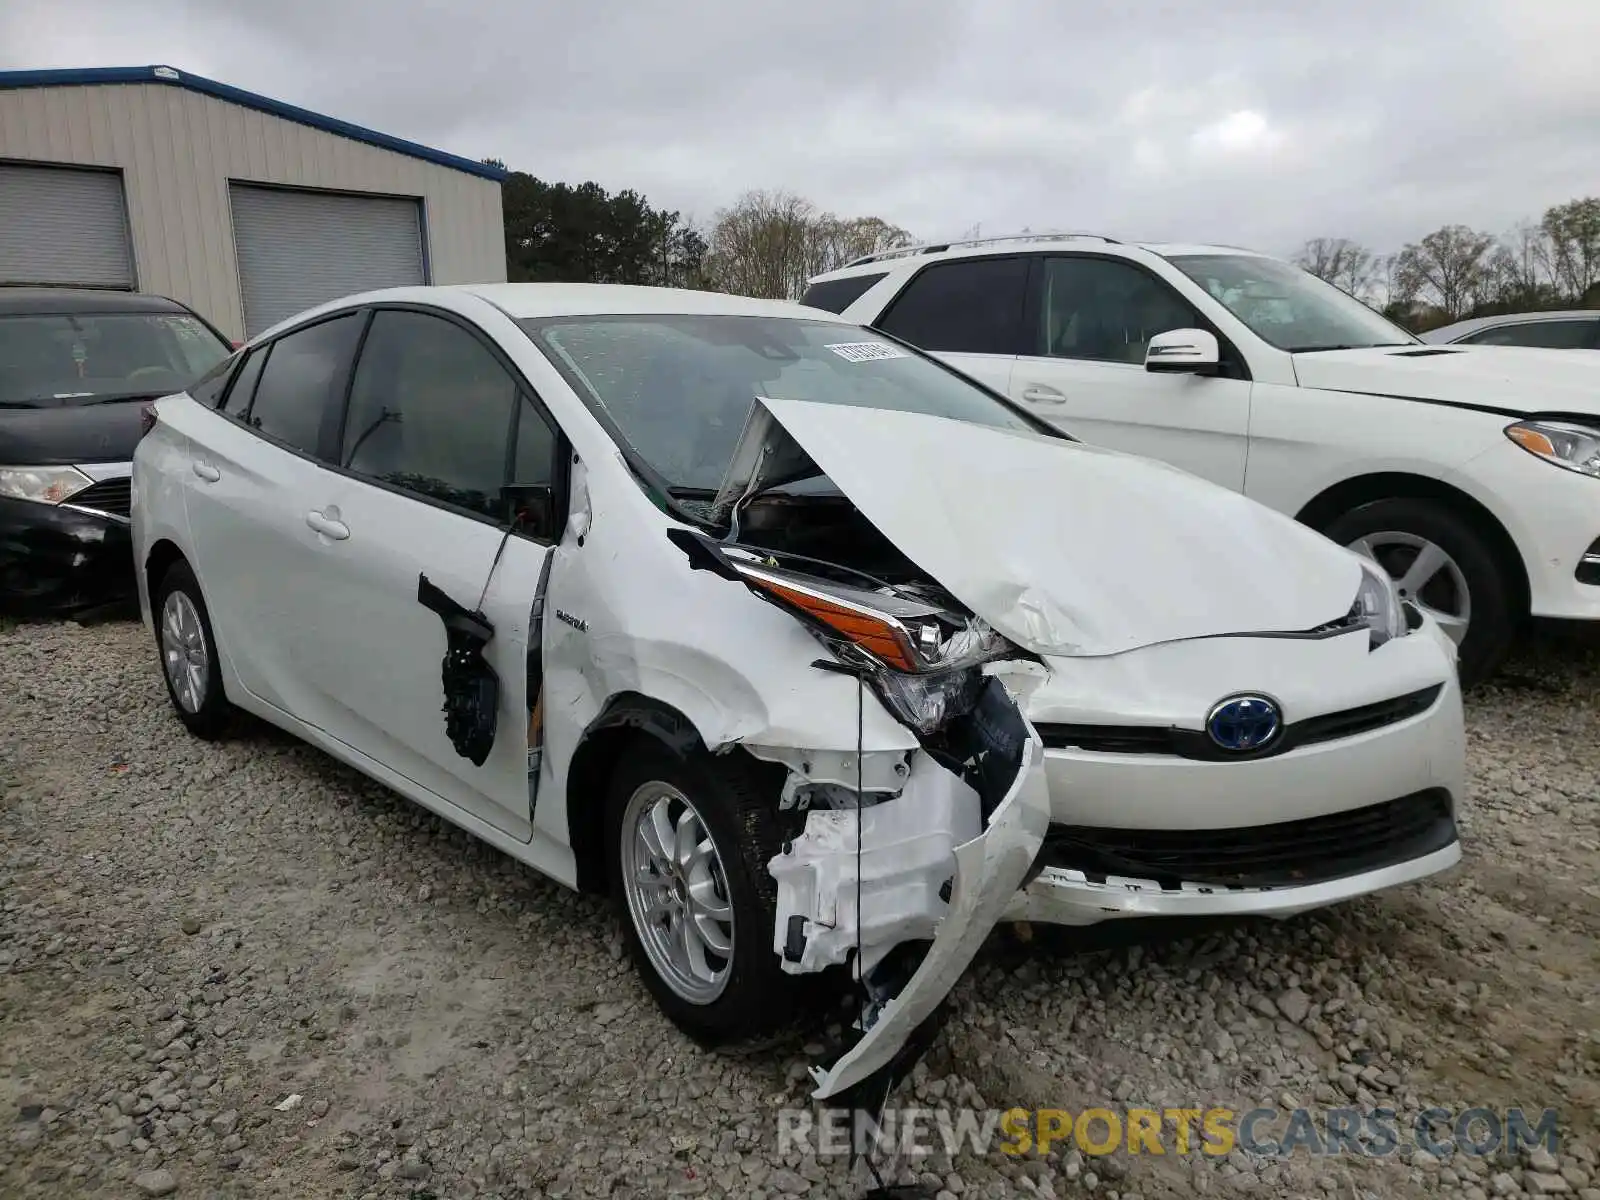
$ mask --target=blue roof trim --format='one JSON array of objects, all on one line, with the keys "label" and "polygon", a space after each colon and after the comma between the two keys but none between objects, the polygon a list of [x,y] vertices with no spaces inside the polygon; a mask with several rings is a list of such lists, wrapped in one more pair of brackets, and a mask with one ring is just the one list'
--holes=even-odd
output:
[{"label": "blue roof trim", "polygon": [[154,83],[178,86],[340,136],[501,183],[508,176],[506,170],[392,136],[166,66],[154,65],[137,67],[0,71],[0,89],[12,88],[135,83]]}]

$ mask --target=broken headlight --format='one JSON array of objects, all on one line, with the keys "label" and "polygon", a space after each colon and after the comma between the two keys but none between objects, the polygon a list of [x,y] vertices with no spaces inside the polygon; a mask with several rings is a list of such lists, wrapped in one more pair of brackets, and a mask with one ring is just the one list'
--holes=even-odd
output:
[{"label": "broken headlight", "polygon": [[1404,636],[1409,630],[1395,585],[1383,567],[1363,558],[1363,577],[1352,612],[1352,617],[1367,622],[1370,632],[1370,648],[1374,649],[1397,637]]},{"label": "broken headlight", "polygon": [[795,614],[844,662],[861,668],[884,704],[897,718],[920,734],[929,734],[953,717],[971,710],[982,688],[981,664],[1006,654],[1011,648],[1005,639],[978,619],[958,616],[937,605],[884,590],[872,590],[819,579],[766,564],[734,563],[735,570],[758,592]]}]

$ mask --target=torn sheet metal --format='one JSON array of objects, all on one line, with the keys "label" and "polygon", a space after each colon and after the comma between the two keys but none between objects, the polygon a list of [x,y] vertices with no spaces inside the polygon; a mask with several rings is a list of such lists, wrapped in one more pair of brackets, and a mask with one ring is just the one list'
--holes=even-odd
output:
[{"label": "torn sheet metal", "polygon": [[1049,821],[1049,804],[1042,767],[1043,745],[1030,726],[1022,764],[1009,791],[996,807],[984,832],[954,850],[955,868],[948,908],[927,953],[905,987],[886,1003],[860,1041],[828,1069],[814,1068],[815,1099],[831,1099],[869,1082],[877,1073],[892,1069],[905,1047],[917,1045],[915,1033],[935,1012],[965,970],[1010,902],[1038,855]]},{"label": "torn sheet metal", "polygon": [[[909,559],[1010,640],[1040,654],[1105,655],[1168,641],[1235,633],[1306,631],[1343,616],[1362,579],[1357,557],[1331,542],[1305,536],[1304,526],[1231,490],[1202,487],[1193,476],[1163,464],[1037,434],[899,411],[764,397],[759,402],[863,515]],[[928,464],[959,463],[968,487]],[[1214,553],[1217,531],[1226,530],[1228,554]],[[1174,580],[1184,583],[1184,603],[1171,603]],[[1092,563],[1115,563],[1115,569],[1085,570]]]},{"label": "torn sheet metal", "polygon": [[861,809],[810,809],[803,834],[789,841],[768,867],[778,886],[773,948],[789,973],[815,972],[846,961],[859,945],[858,974],[871,971],[900,942],[931,940],[948,908],[956,847],[977,837],[982,829],[980,797],[976,791],[924,753],[918,753],[901,795]]}]

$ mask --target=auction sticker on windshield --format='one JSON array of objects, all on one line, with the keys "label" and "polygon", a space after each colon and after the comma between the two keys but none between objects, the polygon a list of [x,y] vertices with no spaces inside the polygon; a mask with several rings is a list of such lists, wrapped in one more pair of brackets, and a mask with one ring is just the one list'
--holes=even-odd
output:
[{"label": "auction sticker on windshield", "polygon": [[909,357],[905,352],[889,344],[877,341],[829,344],[826,348],[847,361],[854,362],[861,362]]}]

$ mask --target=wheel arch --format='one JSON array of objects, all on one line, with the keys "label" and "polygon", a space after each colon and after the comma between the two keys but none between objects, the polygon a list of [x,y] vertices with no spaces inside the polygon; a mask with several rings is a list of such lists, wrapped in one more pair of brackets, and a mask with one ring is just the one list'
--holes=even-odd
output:
[{"label": "wheel arch", "polygon": [[1446,505],[1455,514],[1465,519],[1484,537],[1496,559],[1505,570],[1517,612],[1526,614],[1530,601],[1530,586],[1526,565],[1513,539],[1500,520],[1480,501],[1467,492],[1439,479],[1403,472],[1379,472],[1354,477],[1330,486],[1314,497],[1296,514],[1297,521],[1323,532],[1336,518],[1370,503],[1393,499],[1428,500]]},{"label": "wheel arch", "polygon": [[581,892],[602,893],[608,888],[608,861],[605,849],[605,795],[611,776],[630,746],[646,739],[682,759],[706,748],[697,729],[685,714],[671,705],[638,692],[621,692],[611,697],[599,713],[582,732],[568,768],[565,788],[569,840],[575,863],[576,885]]},{"label": "wheel arch", "polygon": [[175,542],[167,538],[160,538],[151,547],[145,559],[144,568],[147,595],[153,599],[156,588],[167,571],[177,562],[186,561],[186,557]]}]

